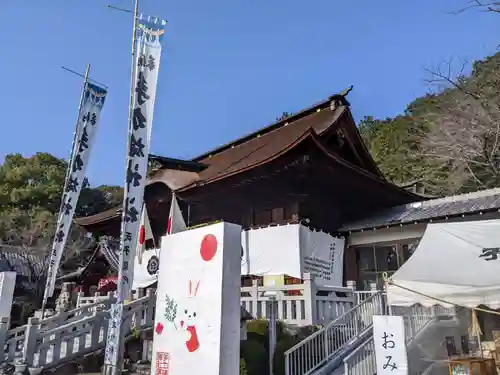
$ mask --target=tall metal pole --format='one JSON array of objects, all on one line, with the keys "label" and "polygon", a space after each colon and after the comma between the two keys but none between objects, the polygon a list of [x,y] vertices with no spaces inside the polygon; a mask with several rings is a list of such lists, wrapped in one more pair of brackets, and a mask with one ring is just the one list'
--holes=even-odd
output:
[{"label": "tall metal pole", "polygon": [[[137,25],[139,5],[139,0],[135,0],[133,15],[133,29],[131,55],[132,60],[131,69],[131,82],[130,86],[129,109],[129,114],[128,118],[129,126],[129,135],[131,135],[132,129],[132,120],[134,107],[135,78],[136,74],[135,69],[136,51],[137,33],[136,34],[137,29]],[[128,148],[127,153],[128,155]]]},{"label": "tall metal pole", "polygon": [[[133,26],[132,45],[131,52],[132,56],[131,71],[131,78],[129,104],[128,125],[128,135],[126,159],[128,159],[128,154],[130,146],[130,142],[132,133],[132,127],[135,85],[135,79],[136,71],[135,67],[136,57],[137,27],[139,4],[139,0],[135,0],[135,3],[133,15]],[[122,374],[122,360],[124,353],[124,339],[122,329],[123,317],[120,317],[120,319],[117,323],[116,334],[116,347],[117,353],[116,357],[116,362],[109,366],[104,366],[103,374],[118,375]],[[116,304],[125,303],[122,297],[123,293],[123,287],[122,283],[123,275],[123,254],[121,254],[119,264],[117,286],[117,297]],[[124,209],[122,215],[121,238],[123,236],[126,210]],[[123,206],[125,208],[127,196],[127,184],[125,180],[125,188]],[[122,247],[122,239],[120,242],[120,247]]]},{"label": "tall metal pole", "polygon": [[268,328],[269,340],[269,374],[272,375],[274,374],[274,366],[273,366],[275,350],[277,341],[276,322],[276,296],[269,296],[270,306],[269,329]]},{"label": "tall metal pole", "polygon": [[[74,156],[75,150],[77,144],[77,140],[79,132],[79,125],[80,113],[82,109],[84,98],[85,91],[88,83],[91,66],[92,65],[88,64],[87,65],[84,77],[84,82],[81,93],[78,110],[76,124],[74,133],[72,143],[65,179],[62,197],[58,214],[62,211],[64,203],[67,186],[70,174],[71,174],[71,162]],[[46,288],[42,304],[41,313],[41,318],[43,321],[46,306],[49,295],[47,294],[48,288]],[[59,225],[58,221],[56,229]]]}]

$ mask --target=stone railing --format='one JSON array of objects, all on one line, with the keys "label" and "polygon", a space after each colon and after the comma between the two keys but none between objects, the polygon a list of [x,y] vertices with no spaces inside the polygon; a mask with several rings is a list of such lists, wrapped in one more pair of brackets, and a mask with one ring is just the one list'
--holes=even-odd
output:
[{"label": "stone railing", "polygon": [[[0,322],[0,343],[5,349],[0,363],[10,363],[16,365],[16,372],[22,373],[26,368],[35,373],[37,369],[53,369],[96,351],[104,348],[105,344],[108,326],[110,305],[115,300],[110,296],[91,304],[87,304],[76,309],[58,314],[43,320],[34,317],[29,319],[28,324],[11,330],[7,330],[8,318],[2,318]],[[145,296],[125,304],[123,332],[126,337],[136,330],[140,331],[153,327],[155,296],[150,290]]]}]

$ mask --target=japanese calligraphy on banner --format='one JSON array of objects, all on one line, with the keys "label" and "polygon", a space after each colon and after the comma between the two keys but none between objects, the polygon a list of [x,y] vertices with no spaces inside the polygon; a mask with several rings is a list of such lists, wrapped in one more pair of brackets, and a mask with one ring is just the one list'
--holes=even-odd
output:
[{"label": "japanese calligraphy on banner", "polygon": [[133,263],[139,230],[147,170],[150,138],[152,124],[158,74],[161,52],[161,37],[164,31],[164,22],[144,21],[140,19],[138,24],[137,49],[134,83],[135,88],[133,110],[129,131],[128,150],[126,165],[126,178],[119,260],[119,270],[118,301],[123,301],[130,295],[133,277]]},{"label": "japanese calligraphy on banner", "polygon": [[118,356],[118,336],[119,332],[118,328],[119,328],[123,313],[123,302],[119,302],[112,305],[111,308],[110,316],[107,335],[106,342],[106,346],[104,359],[104,363],[110,365],[115,365],[117,362],[119,357]]},{"label": "japanese calligraphy on banner", "polygon": [[81,108],[78,118],[76,134],[76,141],[73,148],[72,155],[68,168],[67,180],[65,184],[65,190],[63,194],[61,209],[59,213],[55,236],[49,260],[45,293],[45,299],[53,295],[57,273],[62,255],[64,250],[76,207],[85,177],[86,170],[98,125],[100,114],[105,101],[107,91],[103,88],[90,83],[86,83]]},{"label": "japanese calligraphy on banner", "polygon": [[118,366],[121,334],[123,303],[130,295],[133,279],[135,254],[141,221],[141,212],[144,201],[143,197],[147,174],[148,158],[159,65],[161,54],[161,40],[164,33],[165,21],[150,17],[146,18],[140,15],[136,31],[137,42],[136,55],[133,71],[132,83],[134,88],[132,108],[129,129],[128,149],[126,164],[126,175],[119,256],[117,295],[117,302],[112,308],[112,318],[109,322],[104,365]]},{"label": "japanese calligraphy on banner", "polygon": [[402,316],[373,316],[373,333],[375,348],[375,352],[377,371],[377,375],[386,375],[390,374],[397,375],[407,375],[408,371],[407,352],[406,347],[404,322]]}]

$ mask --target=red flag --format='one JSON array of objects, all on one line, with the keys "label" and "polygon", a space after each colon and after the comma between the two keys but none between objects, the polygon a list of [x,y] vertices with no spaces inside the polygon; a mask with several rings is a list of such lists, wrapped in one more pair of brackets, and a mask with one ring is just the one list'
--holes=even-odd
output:
[{"label": "red flag", "polygon": [[169,216],[167,226],[167,234],[172,234],[180,232],[186,229],[186,225],[176,198],[174,193],[172,193],[172,199]]},{"label": "red flag", "polygon": [[149,220],[146,207],[144,203],[141,216],[141,221],[138,236],[137,247],[136,252],[138,259],[138,263],[141,264],[142,262],[142,256],[145,249],[145,244],[147,240],[153,238],[152,230],[151,229]]},{"label": "red flag", "polygon": [[143,224],[141,224],[139,234],[139,244],[142,245],[144,244],[146,239],[145,238],[146,234],[145,233],[145,228]]}]

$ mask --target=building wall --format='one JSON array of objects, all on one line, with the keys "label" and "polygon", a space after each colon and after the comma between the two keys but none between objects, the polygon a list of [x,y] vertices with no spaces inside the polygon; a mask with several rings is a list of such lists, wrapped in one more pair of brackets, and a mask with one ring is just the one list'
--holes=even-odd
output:
[{"label": "building wall", "polygon": [[367,230],[360,232],[349,234],[347,238],[347,244],[349,248],[353,248],[357,246],[362,246],[378,244],[383,244],[408,241],[414,239],[418,239],[422,237],[425,231],[427,224],[411,224],[406,226],[385,228],[374,230]]},{"label": "building wall", "polygon": [[[383,285],[383,273],[385,272],[390,276],[402,266],[410,257],[412,252],[424,234],[428,223],[420,223],[373,230],[365,230],[347,235],[345,254],[345,280],[356,280],[358,288],[366,290],[371,282],[375,282],[381,286]],[[500,213],[496,212],[480,215],[474,215],[443,220],[435,220],[434,223],[445,222],[487,220],[500,218]]]}]

